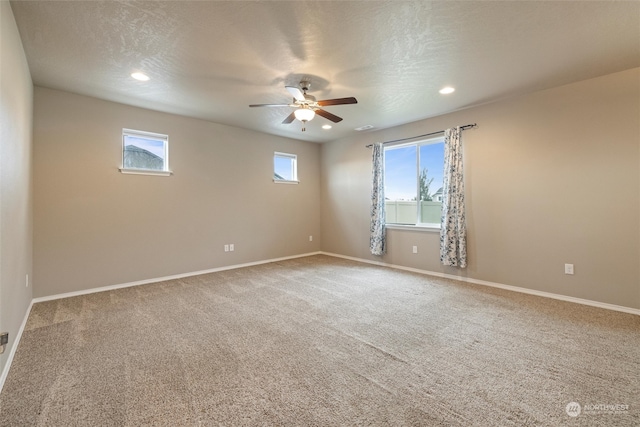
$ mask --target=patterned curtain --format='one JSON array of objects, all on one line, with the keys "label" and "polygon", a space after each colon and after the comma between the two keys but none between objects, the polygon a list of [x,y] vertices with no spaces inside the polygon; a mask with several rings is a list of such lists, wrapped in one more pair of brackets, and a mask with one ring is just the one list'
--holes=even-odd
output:
[{"label": "patterned curtain", "polygon": [[443,196],[440,242],[440,260],[444,265],[466,267],[467,263],[466,250],[466,230],[462,151],[460,127],[446,129],[445,134],[444,163]]},{"label": "patterned curtain", "polygon": [[371,203],[370,250],[372,255],[382,255],[386,252],[385,241],[385,218],[384,175],[384,151],[382,143],[377,143],[373,145],[373,153],[372,157],[373,163],[373,180],[371,198]]}]

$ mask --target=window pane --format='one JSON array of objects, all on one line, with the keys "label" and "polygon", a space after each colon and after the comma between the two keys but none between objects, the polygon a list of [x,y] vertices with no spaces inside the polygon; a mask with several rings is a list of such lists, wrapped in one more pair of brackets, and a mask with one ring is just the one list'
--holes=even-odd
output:
[{"label": "window pane", "polygon": [[391,224],[420,225],[439,226],[440,222],[442,206],[443,166],[444,154],[444,142],[442,138],[433,138],[410,144],[385,148],[385,203],[386,223]]},{"label": "window pane", "polygon": [[297,156],[292,154],[280,153],[274,153],[274,180],[297,181]]},{"label": "window pane", "polygon": [[419,186],[421,206],[420,207],[420,222],[424,223],[439,224],[441,216],[443,176],[444,142],[432,144],[420,145],[420,167]]},{"label": "window pane", "polygon": [[416,170],[417,160],[417,147],[414,145],[395,148],[392,147],[385,150],[385,163],[384,167],[385,181],[385,210],[387,223],[408,224],[416,224],[417,216],[417,174]]},{"label": "window pane", "polygon": [[274,179],[292,180],[291,165],[291,160],[287,158],[277,157],[277,155],[274,159]]},{"label": "window pane", "polygon": [[124,135],[124,146],[123,167],[127,169],[165,170],[166,152],[165,145],[166,141],[150,138],[146,138],[138,136]]}]

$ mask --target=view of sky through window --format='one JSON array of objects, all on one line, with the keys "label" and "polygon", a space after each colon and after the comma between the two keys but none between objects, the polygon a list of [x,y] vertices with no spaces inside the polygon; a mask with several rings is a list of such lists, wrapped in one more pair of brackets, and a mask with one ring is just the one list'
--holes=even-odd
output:
[{"label": "view of sky through window", "polygon": [[274,169],[275,173],[281,177],[286,180],[292,180],[292,174],[291,159],[287,158],[279,157],[274,157]]},{"label": "view of sky through window", "polygon": [[420,156],[420,171],[427,169],[427,180],[433,179],[429,187],[430,196],[443,186],[443,167],[444,145],[441,141],[440,143],[426,144],[420,146],[412,145],[408,146],[392,147],[385,150],[385,198],[389,200],[404,200],[409,201],[417,199],[418,185],[418,180],[416,167],[417,163],[418,147]]},{"label": "view of sky through window", "polygon": [[125,147],[132,145],[137,147],[148,151],[164,159],[165,155],[164,142],[160,140],[137,137],[129,135],[125,135]]},{"label": "view of sky through window", "polygon": [[278,180],[291,181],[297,181],[297,159],[296,155],[283,153],[274,153],[274,179]]}]

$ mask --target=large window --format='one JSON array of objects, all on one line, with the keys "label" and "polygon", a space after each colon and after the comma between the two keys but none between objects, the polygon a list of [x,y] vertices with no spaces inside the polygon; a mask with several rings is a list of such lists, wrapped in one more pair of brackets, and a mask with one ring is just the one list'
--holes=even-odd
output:
[{"label": "large window", "polygon": [[298,183],[297,168],[297,156],[293,154],[274,152],[274,172],[273,176],[274,182],[287,183]]},{"label": "large window", "polygon": [[166,135],[127,129],[123,129],[123,158],[121,171],[125,173],[137,173],[161,175],[170,175],[168,160],[168,136]]},{"label": "large window", "polygon": [[385,163],[384,167],[385,191],[385,211],[387,224],[409,225],[425,227],[439,227],[441,214],[444,155],[444,136],[406,144],[385,146]]}]

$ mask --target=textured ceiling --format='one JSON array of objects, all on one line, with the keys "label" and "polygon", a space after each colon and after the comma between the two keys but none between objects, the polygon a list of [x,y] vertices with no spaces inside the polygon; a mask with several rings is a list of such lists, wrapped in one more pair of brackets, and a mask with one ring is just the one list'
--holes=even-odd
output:
[{"label": "textured ceiling", "polygon": [[[128,104],[299,139],[322,142],[355,133],[354,128],[369,124],[379,129],[427,118],[481,103],[640,66],[640,2],[561,1],[557,2],[523,1],[502,2],[438,1],[173,1],[11,1],[35,84]],[[303,76],[311,78],[311,94],[321,99],[355,96],[359,104],[326,107],[327,111],[345,118],[328,131],[320,128],[328,120],[317,116],[302,133],[298,120],[286,126],[280,123],[291,112],[291,108],[248,108],[249,103],[290,103],[285,85],[296,85]],[[138,69],[152,77],[148,82],[136,82],[129,75]],[[449,84],[457,89],[452,95],[440,95],[437,90]]]}]

